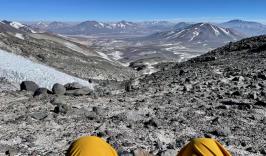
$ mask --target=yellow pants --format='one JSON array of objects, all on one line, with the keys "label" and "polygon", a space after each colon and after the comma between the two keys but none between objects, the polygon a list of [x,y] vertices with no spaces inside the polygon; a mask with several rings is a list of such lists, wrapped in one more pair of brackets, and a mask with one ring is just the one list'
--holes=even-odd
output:
[{"label": "yellow pants", "polygon": [[[84,136],[86,137],[82,137],[77,140],[73,142],[69,149],[68,148],[67,156],[118,156],[117,152],[115,151],[113,147],[104,141],[100,138],[93,136]],[[231,156],[231,154],[217,141],[213,139],[205,138],[196,138],[198,139],[194,139],[189,143],[181,149],[181,151],[176,155],[179,156]]]}]

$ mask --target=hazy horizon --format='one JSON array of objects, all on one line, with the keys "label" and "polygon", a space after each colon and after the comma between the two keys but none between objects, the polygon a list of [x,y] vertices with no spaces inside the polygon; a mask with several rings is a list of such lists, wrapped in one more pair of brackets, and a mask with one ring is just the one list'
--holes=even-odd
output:
[{"label": "hazy horizon", "polygon": [[266,21],[247,20],[244,19],[235,18],[237,19],[232,19],[216,21],[198,20],[192,21],[194,20],[180,20],[162,19],[157,19],[151,20],[153,19],[147,20],[141,20],[137,21],[131,20],[133,21],[121,19],[121,20],[112,21],[104,20],[106,21],[100,20],[90,19],[79,21],[64,21],[56,20],[52,21],[38,20],[28,21],[20,20],[4,19],[0,19],[0,21],[6,20],[9,21],[14,21],[24,23],[33,23],[42,22],[46,23],[59,22],[71,23],[74,24],[83,22],[88,21],[93,21],[102,22],[111,23],[123,21],[140,23],[141,22],[149,22],[158,21],[158,22],[162,21],[176,23],[181,22],[192,23],[214,23],[212,24],[218,23],[222,23],[234,20],[239,20],[251,22],[256,22],[264,24],[266,24]]},{"label": "hazy horizon", "polygon": [[266,11],[264,7],[266,5],[266,1],[258,0],[248,1],[250,0],[237,0],[233,1],[227,0],[219,1],[203,0],[199,1],[195,0],[160,0],[146,1],[140,0],[130,1],[116,0],[112,1],[104,0],[93,0],[89,1],[83,0],[59,0],[55,1],[51,0],[41,0],[37,1],[31,0],[24,1],[18,0],[2,0],[1,4],[0,17],[1,20],[19,21],[27,22],[44,21],[51,22],[51,21],[74,22],[78,22],[90,20],[113,22],[111,21],[119,21],[123,20],[136,22],[143,21],[158,21],[189,22],[209,22],[214,23],[223,22],[236,19],[266,23],[265,15]]}]

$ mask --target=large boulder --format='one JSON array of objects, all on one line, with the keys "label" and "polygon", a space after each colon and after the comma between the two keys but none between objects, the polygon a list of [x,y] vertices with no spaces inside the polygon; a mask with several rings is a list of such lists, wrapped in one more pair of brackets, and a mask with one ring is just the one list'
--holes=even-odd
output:
[{"label": "large boulder", "polygon": [[63,86],[67,89],[65,90],[74,90],[83,88],[84,86],[76,82],[72,82],[74,83],[68,83]]},{"label": "large boulder", "polygon": [[20,90],[22,91],[23,90],[35,92],[39,87],[35,82],[31,81],[23,81],[20,85]]},{"label": "large boulder", "polygon": [[58,83],[54,84],[54,86],[52,88],[52,92],[55,94],[60,95],[64,95],[66,92],[66,88],[62,85]]}]

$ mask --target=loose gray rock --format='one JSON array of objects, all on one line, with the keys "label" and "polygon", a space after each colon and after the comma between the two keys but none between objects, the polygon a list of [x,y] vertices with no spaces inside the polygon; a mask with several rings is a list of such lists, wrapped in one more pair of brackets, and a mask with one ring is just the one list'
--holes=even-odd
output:
[{"label": "loose gray rock", "polygon": [[31,81],[23,81],[20,85],[20,90],[22,91],[23,90],[35,92],[39,87],[35,82]]},{"label": "loose gray rock", "polygon": [[134,156],[153,156],[153,155],[146,151],[142,149],[138,149],[134,151]]},{"label": "loose gray rock", "polygon": [[80,84],[76,82],[72,82],[74,83],[69,83],[64,85],[64,86],[66,89],[67,90],[74,90],[84,88],[82,87],[85,87]]},{"label": "loose gray rock", "polygon": [[10,149],[6,151],[5,154],[7,156],[16,156],[18,152],[18,150],[16,149]]},{"label": "loose gray rock", "polygon": [[31,117],[37,120],[41,120],[47,117],[48,116],[47,112],[35,112],[31,114]]},{"label": "loose gray rock", "polygon": [[67,90],[65,94],[67,95],[74,96],[78,96],[89,95],[93,93],[93,90],[89,89],[91,88],[85,87],[84,88],[73,90]]},{"label": "loose gray rock", "polygon": [[190,84],[185,84],[183,90],[184,91],[188,92],[192,90],[193,88],[194,87]]},{"label": "loose gray rock", "polygon": [[216,136],[224,136],[222,137],[228,136],[232,133],[231,132],[230,128],[226,127],[222,128],[220,128],[213,131],[210,133]]},{"label": "loose gray rock", "polygon": [[264,72],[259,72],[258,74],[258,78],[265,80],[266,80],[266,74],[262,73]]},{"label": "loose gray rock", "polygon": [[59,96],[54,98],[50,101],[53,105],[66,104],[66,102],[62,96]]},{"label": "loose gray rock", "polygon": [[51,94],[52,92],[45,88],[38,88],[34,93],[33,97],[34,95],[34,97],[44,95]]},{"label": "loose gray rock", "polygon": [[162,151],[161,156],[173,156],[177,155],[177,152],[179,151],[175,150],[167,150],[163,152]]},{"label": "loose gray rock", "polygon": [[66,114],[70,109],[70,107],[68,105],[64,104],[59,104],[54,108],[54,112],[57,114]]},{"label": "loose gray rock", "polygon": [[66,92],[66,88],[62,85],[58,83],[54,84],[54,85],[52,89],[53,93],[59,95],[64,95]]}]

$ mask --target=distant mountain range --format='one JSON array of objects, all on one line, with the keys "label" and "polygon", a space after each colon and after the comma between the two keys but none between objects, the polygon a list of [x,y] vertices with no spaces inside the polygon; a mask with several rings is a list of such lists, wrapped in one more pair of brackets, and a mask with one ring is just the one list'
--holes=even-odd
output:
[{"label": "distant mountain range", "polygon": [[241,33],[237,32],[232,29],[227,28],[223,28],[209,23],[199,23],[195,24],[189,25],[183,24],[180,25],[184,25],[184,28],[180,28],[175,30],[156,33],[149,36],[144,38],[144,40],[148,40],[154,42],[175,43],[180,43],[188,45],[198,45],[214,47],[220,46],[230,41],[236,41],[245,37]]},{"label": "distant mountain range", "polygon": [[0,22],[0,31],[3,32],[9,31],[10,32],[21,32],[19,31],[33,33],[36,32],[30,27],[25,25],[18,22],[8,21],[4,20]]},{"label": "distant mountain range", "polygon": [[246,34],[248,36],[254,36],[266,34],[266,25],[260,24],[262,23],[254,22],[239,20],[233,20],[226,22],[219,25],[227,28],[231,28],[243,33],[244,34]]},{"label": "distant mountain range", "polygon": [[126,21],[112,22],[106,22],[90,21],[86,21],[76,24],[72,24],[65,22],[56,22],[46,23],[42,22],[34,23],[30,25],[32,28],[44,31],[47,31],[55,33],[59,33],[69,35],[86,35],[105,34],[137,34],[149,34],[161,31],[165,31],[173,28],[175,24],[171,22],[164,21],[160,21],[144,22],[138,23]]},{"label": "distant mountain range", "polygon": [[[174,31],[181,30],[186,27],[192,25],[192,23],[188,23],[184,22],[177,23],[166,21],[156,21],[134,22],[124,21],[114,22],[110,22],[88,21],[79,23],[57,22],[36,22],[29,25],[30,27],[37,30],[46,31],[68,35],[86,35],[109,34],[129,34],[148,35],[154,33],[165,31],[169,31],[174,30]],[[233,20],[223,23],[214,24],[220,27],[233,29],[247,36],[253,36],[266,34],[266,25],[257,22],[253,22],[240,20]]]}]

